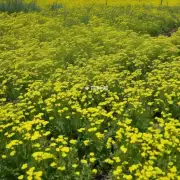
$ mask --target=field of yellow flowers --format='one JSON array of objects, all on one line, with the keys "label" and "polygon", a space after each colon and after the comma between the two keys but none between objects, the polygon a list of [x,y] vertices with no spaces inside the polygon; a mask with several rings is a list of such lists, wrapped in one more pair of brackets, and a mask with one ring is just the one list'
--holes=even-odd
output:
[{"label": "field of yellow flowers", "polygon": [[0,180],[118,180],[180,180],[180,28],[180,7],[154,6],[150,5],[120,6],[87,5],[79,7],[70,8],[63,6],[55,6],[39,12],[0,13],[0,144]]},{"label": "field of yellow flowers", "polygon": [[[99,1],[95,0],[36,0],[37,3],[43,5],[50,4],[58,2],[58,3],[69,4],[77,5],[82,4],[84,4],[82,5],[92,3],[97,4],[104,4],[113,5],[136,4],[150,4],[157,5],[161,4],[161,0],[97,0]],[[162,0],[162,4],[164,5],[168,5],[175,6],[180,5],[180,1],[178,0]],[[31,0],[27,0],[25,1],[29,1]]]}]

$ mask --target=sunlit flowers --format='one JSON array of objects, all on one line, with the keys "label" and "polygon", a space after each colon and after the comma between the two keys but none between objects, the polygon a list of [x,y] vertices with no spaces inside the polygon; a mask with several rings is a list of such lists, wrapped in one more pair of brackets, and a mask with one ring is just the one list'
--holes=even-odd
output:
[{"label": "sunlit flowers", "polygon": [[40,161],[48,159],[53,159],[54,157],[55,156],[51,154],[46,152],[36,152],[32,154],[32,156],[35,160]]}]

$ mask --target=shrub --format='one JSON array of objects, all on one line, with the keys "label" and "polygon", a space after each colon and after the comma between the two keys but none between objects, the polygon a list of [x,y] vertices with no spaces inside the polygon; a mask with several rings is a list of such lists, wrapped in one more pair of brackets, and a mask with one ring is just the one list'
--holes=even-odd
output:
[{"label": "shrub", "polygon": [[35,1],[29,2],[31,3],[26,3],[21,0],[5,0],[2,2],[0,2],[0,11],[5,12],[11,13],[23,11],[23,12],[34,11],[40,11],[40,7],[38,7]]}]

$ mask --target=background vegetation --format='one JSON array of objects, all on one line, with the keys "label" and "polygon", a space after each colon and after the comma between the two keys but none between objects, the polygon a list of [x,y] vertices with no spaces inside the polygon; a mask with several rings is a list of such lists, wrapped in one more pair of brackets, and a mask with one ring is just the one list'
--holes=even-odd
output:
[{"label": "background vegetation", "polygon": [[161,1],[161,0],[124,0],[126,1],[122,0],[97,0],[99,1],[91,0],[72,0],[74,1],[68,0],[56,0],[58,1],[54,0],[37,0],[38,3],[43,4],[51,4],[55,2],[71,4],[86,4],[93,3],[113,5],[131,4],[147,4],[160,5],[161,3],[164,5],[180,5],[180,4],[179,0],[162,0],[162,3]]}]

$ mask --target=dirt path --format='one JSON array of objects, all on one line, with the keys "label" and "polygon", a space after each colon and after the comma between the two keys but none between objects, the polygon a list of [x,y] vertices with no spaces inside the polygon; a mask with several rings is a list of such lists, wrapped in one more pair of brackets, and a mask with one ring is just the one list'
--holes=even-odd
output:
[{"label": "dirt path", "polygon": [[177,28],[173,28],[162,34],[163,35],[169,37],[171,37],[173,33],[177,32],[179,28],[180,27],[175,27]]}]

